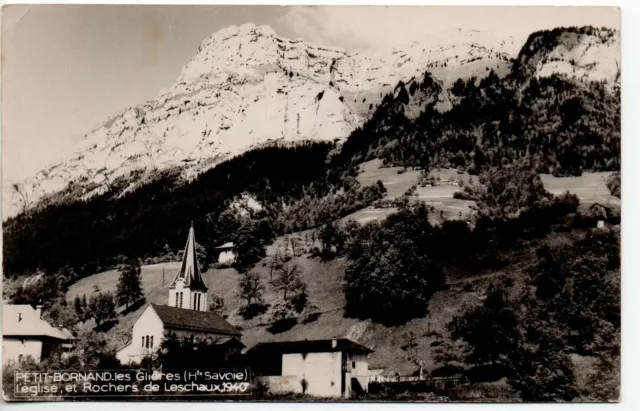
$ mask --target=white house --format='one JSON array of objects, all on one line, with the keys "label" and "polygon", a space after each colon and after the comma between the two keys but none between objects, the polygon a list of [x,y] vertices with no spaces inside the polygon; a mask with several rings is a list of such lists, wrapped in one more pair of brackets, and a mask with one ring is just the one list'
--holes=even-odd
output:
[{"label": "white house", "polygon": [[143,358],[156,352],[166,334],[170,332],[180,336],[204,336],[217,338],[219,344],[228,344],[237,347],[244,347],[239,339],[241,334],[217,313],[208,312],[207,295],[208,290],[203,280],[196,260],[194,231],[191,227],[183,256],[182,264],[169,289],[168,305],[149,304],[135,322],[132,331],[132,338],[129,344],[118,351],[117,358],[122,364],[139,363]]},{"label": "white house", "polygon": [[225,263],[231,263],[235,261],[236,255],[234,251],[234,242],[228,242],[224,244],[215,248],[219,254],[218,255],[218,263],[222,264]]},{"label": "white house", "polygon": [[19,305],[3,304],[3,311],[2,315],[3,321],[3,365],[10,360],[20,362],[30,356],[37,362],[48,357],[52,353],[57,350],[65,351],[71,348],[74,337],[67,329],[53,327],[48,322],[41,318],[41,305],[34,309],[31,305]]},{"label": "white house", "polygon": [[366,392],[368,388],[369,373],[368,368],[368,356],[373,350],[348,339],[328,339],[264,343],[260,343],[250,349],[247,354],[252,365],[252,370],[267,380],[271,391],[278,392],[285,392],[304,393],[324,397],[339,397],[348,398],[357,393]]}]

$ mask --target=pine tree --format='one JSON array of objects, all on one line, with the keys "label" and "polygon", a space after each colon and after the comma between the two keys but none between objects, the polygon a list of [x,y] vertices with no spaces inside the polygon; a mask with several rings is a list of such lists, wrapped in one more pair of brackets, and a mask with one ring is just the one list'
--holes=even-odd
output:
[{"label": "pine tree", "polygon": [[84,321],[84,312],[82,304],[82,301],[78,295],[76,295],[74,299],[74,309],[77,317],[80,321]]},{"label": "pine tree", "polygon": [[84,322],[88,320],[87,316],[88,316],[89,305],[88,304],[86,294],[83,294],[81,302],[82,308],[82,314],[81,321]]},{"label": "pine tree", "polygon": [[141,270],[140,265],[132,262],[129,262],[124,268],[120,275],[116,293],[118,305],[125,305],[127,309],[132,304],[138,301],[143,297],[140,274],[141,274]]}]

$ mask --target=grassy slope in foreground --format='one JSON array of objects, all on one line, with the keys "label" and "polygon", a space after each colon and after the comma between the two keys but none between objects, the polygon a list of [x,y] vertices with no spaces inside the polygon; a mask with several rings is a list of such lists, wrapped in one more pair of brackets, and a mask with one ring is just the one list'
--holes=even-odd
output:
[{"label": "grassy slope in foreground", "polygon": [[[322,312],[318,320],[307,324],[299,324],[284,333],[276,334],[269,333],[266,314],[247,321],[236,315],[241,302],[237,295],[239,274],[233,269],[211,269],[202,275],[209,289],[209,295],[214,294],[224,297],[226,314],[230,323],[242,326],[243,342],[249,347],[259,342],[344,337],[353,339],[371,347],[374,351],[370,358],[370,367],[383,367],[388,372],[411,373],[415,367],[406,361],[407,353],[400,348],[404,344],[403,333],[412,330],[421,340],[421,348],[428,354],[431,343],[437,340],[437,336],[425,336],[429,331],[444,332],[444,326],[463,303],[470,301],[481,301],[482,294],[493,277],[505,275],[514,276],[506,270],[498,272],[484,273],[477,279],[457,282],[448,289],[437,293],[430,302],[430,314],[428,318],[415,319],[404,325],[391,327],[351,318],[344,318],[344,296],[341,288],[344,275],[345,260],[341,258],[326,262],[304,256],[300,258],[303,280],[307,283],[310,299]],[[179,263],[166,263],[142,267],[142,283],[147,302],[167,304],[169,285],[179,267]],[[77,295],[86,294],[89,298],[97,285],[101,291],[115,291],[119,272],[111,270],[84,278],[70,288],[67,297],[70,301]],[[106,332],[115,348],[122,348],[130,337],[131,327],[142,311],[143,307],[124,315],[119,315],[117,324]],[[265,301],[271,303],[278,298],[269,283],[269,268],[259,263],[258,270],[266,286]],[[162,286],[162,272],[165,268],[165,282]],[[82,327],[94,327],[93,320]],[[427,355],[427,369],[433,366]],[[464,284],[472,283],[471,291]]]}]

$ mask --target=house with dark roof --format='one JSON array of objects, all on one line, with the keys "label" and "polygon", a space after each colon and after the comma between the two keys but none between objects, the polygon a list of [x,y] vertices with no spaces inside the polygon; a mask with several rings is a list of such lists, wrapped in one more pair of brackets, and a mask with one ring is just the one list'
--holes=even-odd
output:
[{"label": "house with dark roof", "polygon": [[241,334],[223,318],[217,313],[208,311],[207,298],[207,288],[202,278],[196,258],[195,247],[195,237],[193,227],[191,227],[183,256],[183,260],[180,268],[169,288],[168,305],[149,304],[143,311],[134,324],[130,343],[117,352],[117,357],[122,364],[139,363],[142,359],[155,353],[158,349],[163,339],[169,334],[173,334],[179,337],[206,337],[219,345],[226,347],[231,351],[240,351],[244,346],[240,340]]},{"label": "house with dark roof", "polygon": [[332,339],[259,343],[246,352],[246,356],[254,375],[267,381],[271,391],[302,393],[324,397],[337,397],[348,398],[355,394],[366,392],[368,388],[369,373],[368,366],[368,355],[373,352],[370,348],[350,340],[342,338]]},{"label": "house with dark roof", "polygon": [[29,356],[38,362],[46,358],[56,351],[68,351],[72,346],[74,339],[73,335],[67,329],[54,327],[41,317],[41,306],[34,308],[29,304],[24,305],[4,304],[2,309],[3,349],[3,365],[11,360],[21,362]]}]

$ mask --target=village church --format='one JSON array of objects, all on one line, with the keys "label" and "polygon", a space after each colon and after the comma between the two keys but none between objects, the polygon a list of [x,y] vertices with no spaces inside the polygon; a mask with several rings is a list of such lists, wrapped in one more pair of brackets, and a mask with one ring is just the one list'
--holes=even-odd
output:
[{"label": "village church", "polygon": [[240,351],[244,346],[240,341],[241,334],[231,325],[217,313],[208,311],[207,288],[202,278],[196,257],[195,236],[193,226],[191,226],[186,245],[181,266],[169,288],[168,305],[149,304],[143,311],[134,324],[130,343],[117,352],[117,358],[123,364],[140,363],[142,359],[157,352],[163,339],[167,333],[172,333],[180,337],[189,337],[202,336],[212,338],[218,346],[228,346],[230,351]]}]

